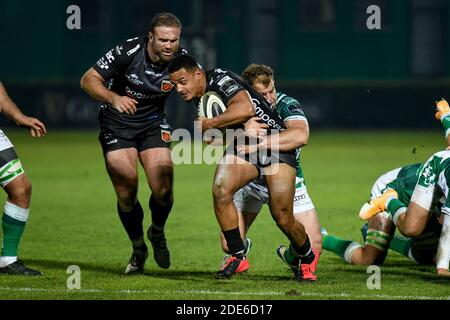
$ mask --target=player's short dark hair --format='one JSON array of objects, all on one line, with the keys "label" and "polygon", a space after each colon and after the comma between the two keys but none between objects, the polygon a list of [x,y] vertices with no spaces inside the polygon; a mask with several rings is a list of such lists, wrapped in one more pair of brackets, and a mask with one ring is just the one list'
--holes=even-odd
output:
[{"label": "player's short dark hair", "polygon": [[253,64],[255,63],[251,64],[244,70],[242,74],[242,78],[252,86],[256,83],[254,82],[259,82],[263,84],[263,85],[267,87],[270,83],[270,81],[274,79],[274,71],[269,66],[261,64]]},{"label": "player's short dark hair", "polygon": [[184,68],[187,71],[193,71],[199,68],[201,68],[195,59],[195,58],[187,54],[180,54],[171,59],[168,65],[168,71],[169,73],[173,73],[179,70]]},{"label": "player's short dark hair", "polygon": [[182,25],[180,21],[174,14],[167,12],[163,12],[155,15],[151,22],[150,27],[150,31],[153,32],[156,27],[161,26],[178,28],[182,29]]}]

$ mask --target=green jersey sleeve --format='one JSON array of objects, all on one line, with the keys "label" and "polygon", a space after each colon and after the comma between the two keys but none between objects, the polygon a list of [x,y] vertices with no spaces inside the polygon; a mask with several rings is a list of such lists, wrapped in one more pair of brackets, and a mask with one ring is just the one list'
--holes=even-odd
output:
[{"label": "green jersey sleeve", "polygon": [[411,197],[416,185],[419,178],[419,172],[422,164],[413,164],[406,166],[402,167],[398,174],[396,179],[386,185],[388,188],[392,188],[398,192],[399,200],[406,204],[410,202]]},{"label": "green jersey sleeve", "polygon": [[302,120],[307,121],[305,114],[300,104],[297,100],[282,93],[278,91],[277,96],[277,101],[276,105],[277,111],[281,118],[284,122],[292,120]]}]

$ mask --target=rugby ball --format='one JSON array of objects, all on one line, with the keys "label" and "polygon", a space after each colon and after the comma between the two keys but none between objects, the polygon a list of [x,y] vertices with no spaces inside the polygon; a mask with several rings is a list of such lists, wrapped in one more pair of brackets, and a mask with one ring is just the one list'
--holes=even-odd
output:
[{"label": "rugby ball", "polygon": [[211,118],[215,117],[221,114],[226,110],[226,106],[220,98],[220,97],[217,93],[213,91],[209,91],[204,94],[200,99],[198,107],[198,116],[202,117]]}]

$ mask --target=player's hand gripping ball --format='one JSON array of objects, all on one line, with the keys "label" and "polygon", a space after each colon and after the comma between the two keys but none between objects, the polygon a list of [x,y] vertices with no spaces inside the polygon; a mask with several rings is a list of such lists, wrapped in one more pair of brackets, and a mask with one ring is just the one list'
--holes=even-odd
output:
[{"label": "player's hand gripping ball", "polygon": [[198,107],[198,117],[204,117],[209,119],[217,116],[224,112],[227,108],[217,93],[213,91],[209,91],[204,94],[201,98]]}]

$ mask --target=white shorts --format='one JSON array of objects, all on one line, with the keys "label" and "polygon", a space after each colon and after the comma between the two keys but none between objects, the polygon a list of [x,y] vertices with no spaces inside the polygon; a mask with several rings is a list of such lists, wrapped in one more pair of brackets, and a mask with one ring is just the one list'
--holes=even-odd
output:
[{"label": "white shorts", "polygon": [[[245,212],[254,213],[258,213],[261,209],[263,204],[268,204],[269,200],[268,192],[267,188],[259,185],[255,185],[254,183],[250,183],[239,190],[235,193],[233,197],[233,201],[238,211]],[[293,210],[294,214],[300,214],[310,210],[314,209],[313,203],[308,193],[305,185],[301,186],[303,187],[297,188],[296,187],[294,199]]]},{"label": "white shorts", "polygon": [[24,173],[20,160],[18,158],[13,145],[9,139],[4,132],[0,129],[0,186],[4,187],[19,176]]},{"label": "white shorts", "polygon": [[0,129],[0,151],[11,148],[13,148],[13,145],[9,139],[4,132]]},{"label": "white shorts", "polygon": [[402,168],[397,168],[386,173],[379,177],[374,184],[371,191],[371,200],[372,200],[382,195],[383,192],[386,188],[387,184],[388,184],[396,179],[401,169]]}]

